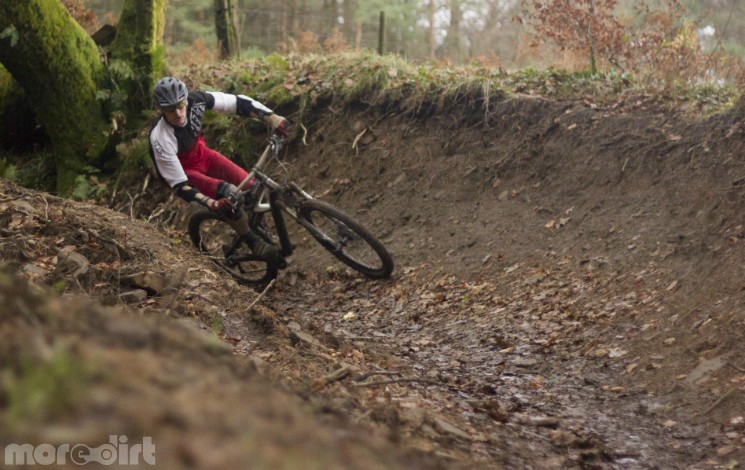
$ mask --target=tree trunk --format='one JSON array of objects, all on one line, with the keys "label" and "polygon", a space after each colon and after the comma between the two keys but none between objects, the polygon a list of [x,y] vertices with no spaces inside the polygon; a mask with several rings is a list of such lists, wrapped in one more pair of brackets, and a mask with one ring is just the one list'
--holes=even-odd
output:
[{"label": "tree trunk", "polygon": [[219,54],[221,59],[236,58],[240,56],[239,45],[239,37],[237,29],[237,23],[235,19],[235,0],[214,0],[215,20]]},{"label": "tree trunk", "polygon": [[344,38],[345,42],[350,43],[354,33],[354,18],[357,7],[356,0],[344,0],[342,5],[343,17],[342,33]]},{"label": "tree trunk", "polygon": [[446,45],[446,58],[450,60],[458,60],[460,57],[460,25],[462,18],[461,6],[462,0],[450,0],[450,11],[451,15],[450,22],[447,32]]},{"label": "tree trunk", "polygon": [[76,177],[98,158],[105,146],[109,129],[97,93],[105,79],[105,70],[94,42],[72,18],[59,0],[0,0],[0,61],[29,96],[40,124],[44,126],[52,141],[57,173],[57,190],[68,194],[74,187]]},{"label": "tree trunk", "polygon": [[355,51],[360,51],[362,46],[362,31],[363,25],[361,21],[357,21],[355,24]]},{"label": "tree trunk", "polygon": [[428,35],[429,57],[431,61],[436,59],[435,28],[435,17],[436,11],[435,0],[429,0],[428,5],[428,20],[429,22]]},{"label": "tree trunk", "polygon": [[290,18],[289,27],[289,32],[290,36],[298,38],[303,26],[302,22],[305,14],[307,14],[306,9],[305,1],[301,0],[290,0],[289,5]]},{"label": "tree trunk", "polygon": [[281,14],[280,25],[280,37],[279,42],[282,52],[287,52],[289,48],[288,37],[288,6],[284,2]]},{"label": "tree trunk", "polygon": [[[597,72],[596,53],[595,46],[595,36],[590,24],[588,24],[587,29],[587,38],[590,57],[591,67],[591,74],[594,76]],[[592,16],[596,15],[595,14],[595,9],[594,0],[589,0],[589,11]]]},{"label": "tree trunk", "polygon": [[322,29],[320,32],[320,37],[328,36],[333,29],[333,28],[337,26],[337,19],[338,13],[337,9],[336,0],[323,0],[322,14],[323,20]]},{"label": "tree trunk", "polygon": [[[110,70],[114,83],[118,84],[124,94],[123,100],[124,109],[129,127],[139,129],[143,123],[143,110],[151,109],[151,92],[161,70],[163,59],[163,49],[162,42],[164,34],[167,0],[125,0],[117,27],[117,33],[111,49],[112,66]],[[133,75],[127,77],[116,76],[118,69],[113,66],[113,61],[128,64]]]}]

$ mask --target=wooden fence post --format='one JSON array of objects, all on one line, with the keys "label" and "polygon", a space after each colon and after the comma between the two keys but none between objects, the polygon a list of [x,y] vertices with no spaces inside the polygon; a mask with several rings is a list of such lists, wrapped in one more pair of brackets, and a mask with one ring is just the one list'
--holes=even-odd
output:
[{"label": "wooden fence post", "polygon": [[385,51],[385,34],[386,36],[385,27],[385,15],[384,11],[381,11],[380,14],[379,26],[379,30],[378,51],[379,55],[383,55]]}]

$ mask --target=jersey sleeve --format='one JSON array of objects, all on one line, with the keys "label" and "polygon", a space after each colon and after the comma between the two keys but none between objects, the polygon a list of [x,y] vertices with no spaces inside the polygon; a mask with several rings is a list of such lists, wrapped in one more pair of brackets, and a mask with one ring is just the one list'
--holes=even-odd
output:
[{"label": "jersey sleeve", "polygon": [[215,105],[215,99],[214,95],[210,92],[198,91],[190,91],[188,97],[189,103],[204,103],[206,109],[213,109]]},{"label": "jersey sleeve", "polygon": [[209,91],[204,94],[210,96],[213,106],[208,108],[216,112],[224,114],[235,114],[237,110],[237,99],[236,95],[219,92],[213,92]]},{"label": "jersey sleeve", "polygon": [[187,177],[179,160],[177,154],[178,145],[175,135],[171,129],[171,133],[162,119],[153,129],[150,135],[151,155],[158,173],[166,182],[172,188],[187,181]]},{"label": "jersey sleeve", "polygon": [[235,95],[226,93],[209,91],[204,94],[209,95],[214,99],[214,105],[211,109],[219,113],[230,114],[237,114],[241,116],[250,116],[259,118],[273,113],[273,111],[258,101],[244,95]]}]

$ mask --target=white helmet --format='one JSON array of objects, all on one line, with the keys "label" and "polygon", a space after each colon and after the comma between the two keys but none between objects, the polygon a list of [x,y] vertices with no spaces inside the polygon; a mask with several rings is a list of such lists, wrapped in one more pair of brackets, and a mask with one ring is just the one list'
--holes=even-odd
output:
[{"label": "white helmet", "polygon": [[188,90],[186,86],[181,80],[171,77],[165,77],[160,79],[154,87],[153,96],[154,101],[158,106],[163,107],[175,105],[187,98],[188,94]]}]

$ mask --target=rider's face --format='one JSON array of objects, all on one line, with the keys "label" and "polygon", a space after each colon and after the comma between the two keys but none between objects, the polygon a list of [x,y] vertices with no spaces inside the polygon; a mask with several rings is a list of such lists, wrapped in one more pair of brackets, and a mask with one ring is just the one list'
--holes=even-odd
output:
[{"label": "rider's face", "polygon": [[178,127],[183,127],[186,123],[187,100],[184,100],[173,106],[161,107],[161,110],[167,122],[173,126]]}]

